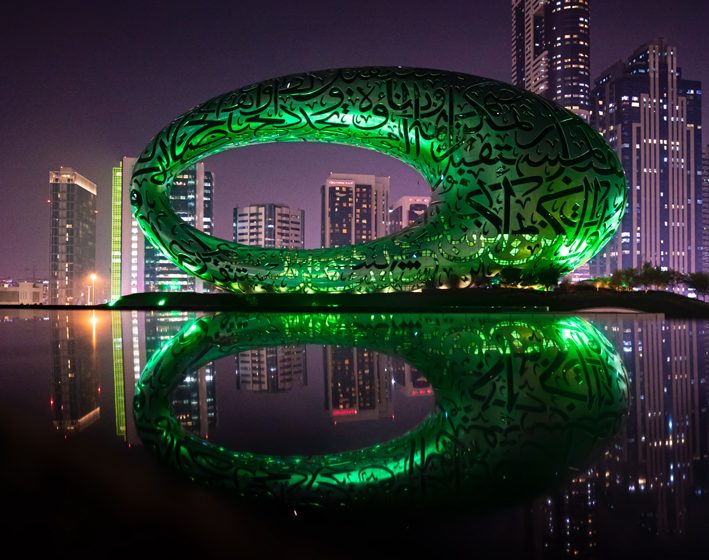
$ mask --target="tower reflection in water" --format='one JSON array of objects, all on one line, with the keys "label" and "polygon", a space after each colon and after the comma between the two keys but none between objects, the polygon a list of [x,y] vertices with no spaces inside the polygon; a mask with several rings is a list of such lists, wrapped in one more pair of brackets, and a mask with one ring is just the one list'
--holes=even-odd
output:
[{"label": "tower reflection in water", "polygon": [[654,314],[614,317],[600,316],[593,321],[621,353],[629,378],[629,414],[620,432],[600,461],[591,468],[573,478],[565,488],[540,499],[529,508],[527,514],[535,546],[539,552],[587,557],[595,555],[601,541],[599,511],[610,509],[620,515],[635,519],[638,536],[681,537],[688,531],[688,513],[709,490],[709,383],[707,379],[707,323],[699,321],[666,321]]},{"label": "tower reflection in water", "polygon": [[384,354],[364,348],[325,346],[323,352],[326,394],[326,407],[335,422],[352,422],[395,417],[392,402],[392,389],[397,389],[404,397],[429,396],[433,394],[432,386],[417,369],[398,356]]},{"label": "tower reflection in water", "polygon": [[84,429],[98,420],[100,416],[99,384],[96,360],[96,314],[89,312],[65,312],[59,311],[51,315],[51,329],[50,340],[52,359],[52,388],[50,404],[52,409],[53,423],[56,429],[67,434]]},{"label": "tower reflection in water", "polygon": [[307,385],[307,363],[305,345],[287,345],[278,347],[268,347],[241,352],[235,358],[235,369],[237,389],[256,392],[279,393],[293,388]]},{"label": "tower reflection in water", "polygon": [[[126,414],[125,411],[130,409],[137,381],[148,360],[168,341],[175,336],[186,322],[195,318],[195,313],[179,312],[151,313],[133,311],[121,313],[112,311],[113,375],[114,379],[116,410],[116,433],[132,445],[140,442],[135,430],[132,414]],[[172,399],[172,406],[177,419],[182,427],[203,437],[209,437],[209,429],[217,423],[217,409],[215,375],[215,365],[210,361],[187,375],[175,389]]]},{"label": "tower reflection in water", "polygon": [[391,397],[391,372],[388,367],[388,356],[363,348],[327,346],[323,348],[326,393],[327,399],[326,407],[335,421],[353,421],[393,417]]}]

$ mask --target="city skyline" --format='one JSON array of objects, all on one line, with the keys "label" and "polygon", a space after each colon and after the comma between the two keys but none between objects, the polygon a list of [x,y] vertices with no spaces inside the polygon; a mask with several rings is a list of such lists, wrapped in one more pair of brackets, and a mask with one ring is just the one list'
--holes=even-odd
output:
[{"label": "city skyline", "polygon": [[[134,32],[145,25],[139,17],[129,22],[117,18],[105,36],[96,36],[90,23],[103,21],[105,14],[89,9],[78,11],[67,10],[97,42],[97,49],[83,49],[71,40],[51,47],[53,68],[46,69],[50,35],[40,22],[33,22],[19,9],[11,15],[19,24],[11,29],[23,32],[23,37],[7,49],[15,87],[3,92],[3,106],[17,108],[8,117],[3,169],[8,170],[0,184],[7,197],[11,187],[22,188],[22,195],[12,194],[0,244],[0,276],[29,277],[26,269],[37,264],[40,278],[48,274],[41,266],[47,233],[22,218],[30,207],[40,213],[46,194],[46,182],[36,180],[60,165],[72,166],[98,184],[97,273],[107,284],[110,258],[110,228],[111,168],[122,153],[138,153],[152,136],[174,116],[220,92],[270,76],[295,71],[347,65],[388,64],[443,68],[487,76],[510,82],[510,2],[466,6],[434,15],[435,22],[407,13],[412,27],[406,34],[386,27],[386,21],[401,13],[396,5],[379,6],[378,17],[346,9],[344,15],[348,26],[388,31],[354,55],[350,47],[334,46],[326,52],[315,48],[315,38],[291,32],[293,22],[261,24],[263,18],[255,17],[255,28],[236,40],[220,32],[219,21],[208,42],[198,35],[193,45],[176,40],[185,30],[179,18],[160,12],[165,24],[149,33],[163,33],[163,41],[152,35],[150,43],[161,45],[154,52],[128,43],[120,32],[129,28]],[[404,195],[427,195],[428,187],[416,173],[390,158],[335,146],[301,146],[264,146],[214,158],[206,162],[221,180],[215,206],[216,236],[230,238],[231,219],[222,215],[235,206],[259,200],[277,200],[304,209],[307,215],[318,216],[320,180],[332,168],[392,176],[392,200]],[[653,36],[663,36],[680,51],[685,75],[708,82],[709,78],[701,54],[704,39],[698,23],[707,8],[696,2],[675,2],[672,11],[661,10],[662,3],[627,2],[628,12],[634,14],[630,25],[616,17],[611,6],[591,2],[591,79],[601,71]],[[284,39],[291,36],[300,38],[289,46],[288,61],[273,55],[284,41],[276,41],[277,48],[262,52],[249,44],[250,33],[267,31]],[[72,96],[56,95],[44,106],[35,95],[33,78],[40,69],[48,70],[48,81],[59,86],[70,80]],[[189,85],[158,67],[169,45],[177,57],[184,47],[192,53],[184,58],[185,71],[196,73]],[[120,60],[136,60],[130,75],[136,86],[124,89],[112,70]],[[318,2],[301,8],[294,18],[319,17],[328,36],[331,16],[318,12]],[[238,57],[225,66],[219,62],[237,47],[231,41],[246,41],[248,56]],[[49,142],[53,135],[34,136],[39,125],[71,133],[59,142]],[[320,225],[315,220],[306,230],[306,247],[318,246]],[[444,31],[423,42],[424,28],[435,23]],[[78,78],[74,79],[61,70],[75,65]],[[215,71],[221,66],[236,69],[226,73]],[[149,75],[158,77],[148,83],[140,78]],[[468,26],[458,23],[467,14]],[[9,138],[21,140],[9,145]],[[25,247],[19,255],[14,248]]]},{"label": "city skyline", "polygon": [[700,558],[709,542],[709,138],[702,128],[709,116],[709,0],[505,0],[327,3],[323,0],[87,3],[15,3],[3,10],[0,160],[0,388],[10,534],[40,554],[93,554],[105,543],[122,556],[148,541],[204,557],[362,556],[343,547],[344,530],[367,537],[371,556],[557,558]]}]

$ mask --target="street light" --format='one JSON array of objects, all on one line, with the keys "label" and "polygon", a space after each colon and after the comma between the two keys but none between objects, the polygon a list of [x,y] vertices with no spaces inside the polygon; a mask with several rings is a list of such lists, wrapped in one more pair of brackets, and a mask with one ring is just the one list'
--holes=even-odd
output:
[{"label": "street light", "polygon": [[91,296],[90,305],[95,305],[95,288],[96,274],[91,272],[90,277],[92,283],[91,286]]}]

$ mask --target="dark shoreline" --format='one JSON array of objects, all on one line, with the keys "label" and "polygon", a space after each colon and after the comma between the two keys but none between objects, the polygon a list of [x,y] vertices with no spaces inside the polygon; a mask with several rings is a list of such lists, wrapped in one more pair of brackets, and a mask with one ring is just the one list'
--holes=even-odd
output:
[{"label": "dark shoreline", "polygon": [[467,313],[544,312],[610,312],[626,310],[647,313],[663,314],[668,318],[696,319],[709,318],[709,304],[666,291],[628,292],[584,287],[576,289],[549,292],[525,289],[505,288],[454,289],[417,292],[362,294],[254,294],[150,292],[125,296],[112,303],[93,306],[0,305],[0,309],[66,309],[92,310],[229,311],[260,312],[394,312],[463,312]]}]

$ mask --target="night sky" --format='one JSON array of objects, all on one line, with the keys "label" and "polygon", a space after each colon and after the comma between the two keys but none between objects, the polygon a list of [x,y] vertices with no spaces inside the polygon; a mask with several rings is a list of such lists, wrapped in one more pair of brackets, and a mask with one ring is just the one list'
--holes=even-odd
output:
[{"label": "night sky", "polygon": [[[34,265],[40,278],[47,277],[49,244],[48,173],[61,165],[73,168],[98,184],[97,273],[106,279],[109,271],[110,201],[111,168],[125,155],[136,156],[163,126],[192,107],[220,93],[279,75],[334,67],[380,65],[440,68],[510,81],[510,0],[471,0],[454,2],[338,1],[259,2],[144,2],[26,2],[2,9],[0,43],[0,192],[3,198],[0,226],[0,277],[31,277]],[[260,145],[225,153],[205,161],[216,176],[215,215],[216,235],[230,239],[232,207],[257,202],[283,202],[306,210],[306,248],[319,245],[320,186],[330,171],[391,175],[391,202],[403,194],[425,194],[428,188],[417,173],[396,160],[355,148],[316,144]],[[684,77],[701,80],[709,88],[709,7],[705,0],[591,0],[592,78],[654,36],[664,36],[677,50]],[[709,119],[709,95],[704,95],[703,113]]]}]

